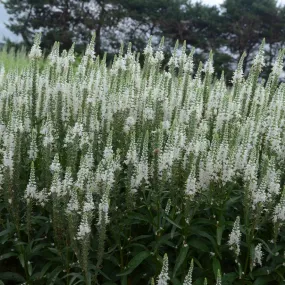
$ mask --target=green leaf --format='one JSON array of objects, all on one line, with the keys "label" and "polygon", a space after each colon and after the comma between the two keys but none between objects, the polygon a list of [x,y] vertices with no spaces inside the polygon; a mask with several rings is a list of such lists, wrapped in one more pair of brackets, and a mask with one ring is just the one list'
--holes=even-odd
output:
[{"label": "green leaf", "polygon": [[178,270],[183,263],[186,257],[189,250],[189,246],[187,244],[186,246],[182,245],[177,259],[176,262],[173,273],[173,276],[174,278]]},{"label": "green leaf", "polygon": [[207,252],[209,252],[209,249],[205,243],[198,238],[193,238],[189,240],[188,243],[190,246],[202,251]]},{"label": "green leaf", "polygon": [[269,267],[267,266],[263,266],[265,267],[259,268],[257,269],[252,272],[252,274],[255,278],[256,277],[264,275],[268,275],[268,272],[270,272],[273,270]]},{"label": "green leaf", "polygon": [[193,284],[194,285],[203,285],[204,283],[204,277],[201,277],[197,279]]},{"label": "green leaf", "polygon": [[123,276],[121,279],[121,285],[127,285],[127,276]]},{"label": "green leaf", "polygon": [[43,277],[47,271],[52,265],[52,262],[48,262],[48,263],[44,265],[42,269],[40,274],[40,278],[44,278]]},{"label": "green leaf", "polygon": [[5,285],[3,282],[3,281],[0,280],[0,285]]},{"label": "green leaf", "polygon": [[23,254],[20,254],[18,257],[21,264],[24,269],[25,267],[24,257]]},{"label": "green leaf", "polygon": [[169,218],[170,217],[165,216],[164,218],[170,223],[176,227],[180,229],[182,229],[182,227],[176,223],[176,222]]},{"label": "green leaf", "polygon": [[63,268],[61,267],[57,267],[56,269],[52,271],[49,275],[49,282],[48,280],[47,284],[52,285],[57,281],[57,278],[59,274],[63,271]]},{"label": "green leaf", "polygon": [[182,284],[177,278],[173,278],[172,280],[171,278],[171,282],[174,284],[172,285],[181,285]]},{"label": "green leaf", "polygon": [[47,246],[49,244],[47,243],[43,243],[36,245],[31,251],[31,252],[33,256],[36,255],[40,255],[38,254],[42,255],[41,254],[40,248],[41,249]]},{"label": "green leaf", "polygon": [[151,235],[140,235],[140,236],[133,238],[132,241],[137,241],[143,239],[151,238],[153,236]]},{"label": "green leaf", "polygon": [[25,282],[25,281],[24,277],[18,274],[19,273],[11,272],[2,272],[4,273],[0,273],[0,279],[2,280],[6,280],[10,282],[12,281],[21,282]]},{"label": "green leaf", "polygon": [[236,203],[240,198],[240,196],[236,197],[233,197],[229,199],[228,200],[225,204],[224,207],[224,209],[228,209],[226,208],[230,207]]},{"label": "green leaf", "polygon": [[30,277],[32,274],[33,269],[31,263],[28,263],[28,271]]},{"label": "green leaf", "polygon": [[68,274],[62,278],[66,278],[68,276],[72,276],[72,277],[69,281],[69,285],[74,285],[74,282],[78,280],[76,279],[79,279],[79,281],[84,282],[84,278],[83,278],[82,274],[78,273],[72,273]]},{"label": "green leaf", "polygon": [[223,226],[218,226],[217,229],[217,243],[220,247],[221,243],[222,237],[225,227],[224,224]]},{"label": "green leaf", "polygon": [[10,228],[9,228],[5,230],[0,232],[0,237],[8,234],[13,230]]},{"label": "green leaf", "polygon": [[[135,219],[136,220],[144,221],[148,223],[151,223],[152,225],[152,222],[149,218],[144,215],[138,213],[134,213],[132,214],[131,214],[127,217],[131,219],[131,220]],[[130,221],[132,222],[134,221]]]},{"label": "green leaf", "polygon": [[208,219],[204,218],[196,218],[198,219],[194,219],[191,221],[191,225],[215,225],[214,221],[212,221]]},{"label": "green leaf", "polygon": [[119,276],[124,276],[129,274],[137,267],[148,257],[150,256],[150,252],[146,251],[142,251],[144,252],[141,252],[131,259],[127,267],[127,269],[122,272],[116,275]]},{"label": "green leaf", "polygon": [[274,280],[272,276],[261,276],[263,277],[258,277],[253,284],[256,285],[267,285],[269,282]]},{"label": "green leaf", "polygon": [[13,252],[9,252],[11,253],[7,253],[0,256],[0,261],[6,259],[7,259],[13,256],[17,256],[17,254]]},{"label": "green leaf", "polygon": [[57,249],[55,248],[49,248],[51,247],[47,248],[53,253],[59,256],[60,256],[60,255]]},{"label": "green leaf", "polygon": [[216,280],[217,279],[217,275],[218,269],[221,274],[221,268],[220,261],[216,258],[214,256],[213,260],[212,265]]},{"label": "green leaf", "polygon": [[222,284],[225,285],[232,285],[233,283],[238,277],[237,273],[233,272],[225,274],[222,277]]}]

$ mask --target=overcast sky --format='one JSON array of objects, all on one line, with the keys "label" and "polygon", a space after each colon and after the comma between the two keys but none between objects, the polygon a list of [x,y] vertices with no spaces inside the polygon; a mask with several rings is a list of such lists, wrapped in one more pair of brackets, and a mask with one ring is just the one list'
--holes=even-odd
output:
[{"label": "overcast sky", "polygon": [[[8,21],[9,16],[7,14],[3,6],[4,5],[0,3],[0,42],[2,41],[4,37],[10,38],[10,39],[14,41],[19,40],[19,37],[16,36],[12,33],[5,27],[5,23],[9,22]],[[202,4],[203,3],[210,5],[218,5],[222,3],[223,3],[224,0],[201,0]],[[278,0],[278,3],[283,5],[285,4],[285,0]],[[193,0],[193,2],[199,2],[200,0]]]},{"label": "overcast sky", "polygon": [[[218,5],[222,3],[223,3],[224,0],[201,0],[201,2],[206,4],[211,5]],[[278,3],[281,4],[285,4],[285,0],[278,0]],[[200,2],[199,0],[193,0],[193,2]]]}]

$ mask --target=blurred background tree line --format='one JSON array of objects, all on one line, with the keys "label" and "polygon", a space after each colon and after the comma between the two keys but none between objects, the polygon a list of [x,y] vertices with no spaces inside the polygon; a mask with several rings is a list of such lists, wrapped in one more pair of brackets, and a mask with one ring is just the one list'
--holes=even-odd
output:
[{"label": "blurred background tree line", "polygon": [[285,7],[277,4],[277,0],[225,0],[220,7],[208,6],[198,2],[194,3],[188,0],[5,0],[4,5],[10,16],[10,22],[7,26],[14,33],[21,36],[24,44],[27,48],[31,47],[36,32],[42,32],[42,47],[48,52],[55,41],[59,41],[62,49],[69,49],[74,41],[76,43],[75,50],[79,53],[83,52],[92,32],[96,31],[96,42],[95,49],[97,54],[101,55],[107,52],[109,60],[118,52],[121,43],[132,42],[133,49],[142,52],[151,34],[153,46],[158,46],[161,37],[165,36],[165,50],[169,55],[175,44],[176,40],[182,41],[186,40],[188,48],[196,47],[195,55],[197,61],[206,59],[210,50],[214,52],[215,70],[219,75],[223,69],[228,80],[229,80],[240,56],[245,51],[247,55],[244,62],[244,67],[247,71],[252,58],[262,39],[266,39],[266,53],[267,65],[264,71],[265,75],[270,69],[278,50],[285,45]]}]

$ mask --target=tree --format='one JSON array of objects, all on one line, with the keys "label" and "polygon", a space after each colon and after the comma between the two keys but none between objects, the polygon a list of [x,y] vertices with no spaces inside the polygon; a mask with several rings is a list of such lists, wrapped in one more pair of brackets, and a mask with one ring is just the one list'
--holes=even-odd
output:
[{"label": "tree", "polygon": [[[240,57],[245,50],[246,56],[244,62],[244,68],[247,69],[248,65],[252,58],[250,57],[260,44],[263,38],[266,38],[266,42],[269,43],[270,49],[270,63],[272,63],[273,51],[273,44],[279,42],[284,36],[284,16],[280,13],[281,11],[277,6],[277,0],[225,0],[221,6],[223,10],[222,16],[223,20],[223,36],[228,41],[231,52],[238,55]],[[273,54],[277,54],[275,50]]]},{"label": "tree", "polygon": [[[42,32],[42,47],[50,49],[55,41],[60,41],[62,49],[69,49],[74,41],[81,43],[81,46],[85,45],[90,38],[91,32],[96,31],[96,53],[101,54],[101,38],[102,30],[110,26],[114,26],[119,20],[118,6],[113,4],[112,1],[96,0],[83,0],[79,1],[75,0],[9,0],[4,3],[7,12],[11,15],[10,20],[11,23],[7,25],[9,29],[17,35],[21,35],[26,45],[31,46],[34,36],[36,32]],[[80,51],[80,44],[76,49]]]}]

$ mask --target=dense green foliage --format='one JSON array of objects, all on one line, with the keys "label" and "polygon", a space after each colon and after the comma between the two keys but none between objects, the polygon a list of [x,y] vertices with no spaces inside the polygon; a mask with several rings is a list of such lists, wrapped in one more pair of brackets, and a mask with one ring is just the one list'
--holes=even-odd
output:
[{"label": "dense green foliage", "polygon": [[95,55],[93,50],[95,38],[92,39],[79,65],[75,69],[73,49],[59,53],[59,43],[55,44],[45,64],[40,68],[42,53],[38,35],[23,68],[10,68],[15,59],[6,55],[11,62],[8,69],[0,67],[0,279],[6,284],[69,284],[102,284],[106,285],[151,284],[165,285],[234,284],[284,284],[285,274],[284,258],[285,254],[285,194],[284,190],[285,172],[285,85],[278,82],[283,66],[284,50],[280,51],[267,82],[259,79],[264,63],[264,41],[255,57],[248,77],[243,77],[243,54],[232,79],[234,86],[228,90],[223,76],[214,80],[213,57],[212,52],[204,65],[194,66],[194,50],[188,54],[185,43],[179,53],[176,45],[165,70],[160,66],[164,59],[163,44],[154,52],[150,42],[144,50],[144,64],[141,68],[139,56],[128,47],[126,53],[122,47],[109,69],[106,65],[106,59]]}]

